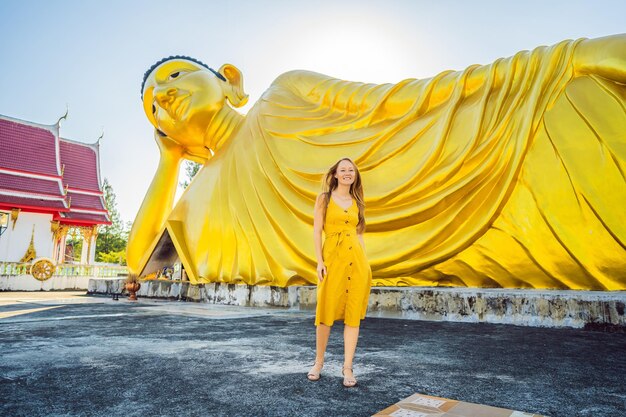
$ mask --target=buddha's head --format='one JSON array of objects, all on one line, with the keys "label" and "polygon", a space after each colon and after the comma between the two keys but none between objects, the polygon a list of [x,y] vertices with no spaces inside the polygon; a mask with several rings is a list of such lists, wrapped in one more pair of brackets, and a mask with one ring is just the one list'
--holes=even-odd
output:
[{"label": "buddha's head", "polygon": [[196,59],[182,56],[174,56],[158,61],[145,73],[141,90],[144,110],[150,122],[156,129],[181,145],[191,154],[200,157],[206,157],[209,152],[205,143],[205,135],[216,114],[225,106],[242,107],[247,101],[247,96],[243,91],[242,73],[233,65],[225,64],[217,72]]}]

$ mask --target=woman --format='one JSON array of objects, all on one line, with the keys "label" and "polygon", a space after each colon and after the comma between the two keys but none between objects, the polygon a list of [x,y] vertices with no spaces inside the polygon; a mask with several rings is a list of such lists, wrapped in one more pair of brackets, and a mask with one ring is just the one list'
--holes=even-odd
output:
[{"label": "woman", "polygon": [[[317,260],[317,273],[318,281],[316,319],[316,361],[307,377],[314,382],[320,379],[324,360],[324,355],[333,321],[340,319],[344,319],[344,364],[342,370],[344,387],[354,387],[357,382],[353,375],[352,364],[358,337],[360,320],[365,317],[372,279],[371,269],[366,258],[363,234],[365,227],[363,190],[359,171],[351,158],[342,158],[330,168],[324,179],[324,192],[317,197],[314,213],[314,241]],[[322,247],[322,229],[325,233],[325,240]]]}]

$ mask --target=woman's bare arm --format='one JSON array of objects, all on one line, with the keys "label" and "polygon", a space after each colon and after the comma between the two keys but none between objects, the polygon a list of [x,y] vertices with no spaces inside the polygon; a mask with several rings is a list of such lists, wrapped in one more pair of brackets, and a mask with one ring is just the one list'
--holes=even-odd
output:
[{"label": "woman's bare arm", "polygon": [[365,251],[365,245],[363,237],[363,234],[362,233],[358,233],[357,236],[362,246],[364,251]]},{"label": "woman's bare arm", "polygon": [[321,282],[326,274],[326,268],[324,264],[322,249],[322,233],[324,224],[323,211],[325,204],[325,198],[324,194],[319,194],[316,200],[314,211],[314,241],[317,263],[317,273],[319,282]]}]

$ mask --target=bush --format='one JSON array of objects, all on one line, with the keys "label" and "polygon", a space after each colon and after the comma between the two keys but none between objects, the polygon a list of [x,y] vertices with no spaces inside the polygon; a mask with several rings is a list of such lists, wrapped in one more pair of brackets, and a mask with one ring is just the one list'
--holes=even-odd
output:
[{"label": "bush", "polygon": [[122,265],[126,265],[126,249],[123,250],[105,253],[103,252],[98,252],[98,261],[106,263],[113,263]]}]

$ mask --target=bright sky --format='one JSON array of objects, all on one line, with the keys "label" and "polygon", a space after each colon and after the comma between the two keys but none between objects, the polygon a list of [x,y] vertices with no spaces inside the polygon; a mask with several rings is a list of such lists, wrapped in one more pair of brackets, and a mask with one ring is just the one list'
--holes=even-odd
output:
[{"label": "bright sky", "polygon": [[243,108],[244,114],[277,76],[288,70],[306,69],[349,80],[378,83],[397,82],[405,78],[429,78],[446,69],[460,70],[474,63],[485,64],[519,51],[578,37],[591,38],[626,32],[626,2],[619,0],[484,1],[444,0],[329,1],[325,0],[251,1],[118,1],[20,1],[0,0],[0,60],[2,71],[0,79],[0,114],[44,124],[53,124],[69,108],[69,118],[60,125],[63,138],[94,143],[104,129],[105,135],[101,145],[101,172],[113,185],[122,219],[133,220],[157,166],[158,154],[151,127],[143,113],[139,92],[143,73],[160,58],[177,54],[192,56],[217,69],[224,63],[232,63],[242,70],[250,104]]}]

